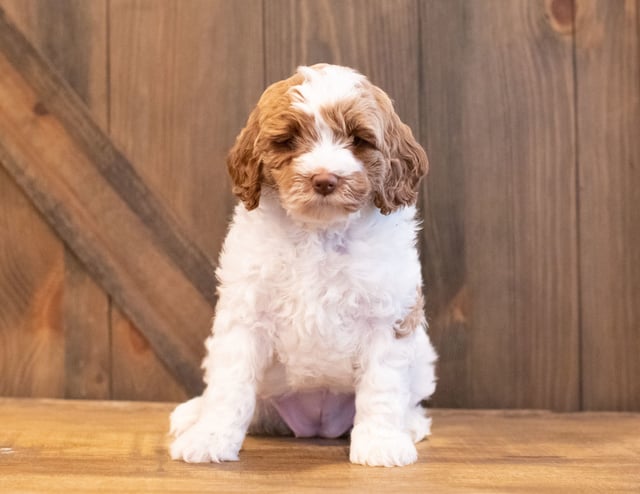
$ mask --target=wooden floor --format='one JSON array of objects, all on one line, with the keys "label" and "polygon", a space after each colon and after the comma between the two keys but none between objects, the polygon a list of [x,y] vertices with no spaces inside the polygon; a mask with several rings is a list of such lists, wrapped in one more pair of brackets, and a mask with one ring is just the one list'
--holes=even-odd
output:
[{"label": "wooden floor", "polygon": [[169,404],[0,399],[0,492],[77,492],[124,493],[155,492],[300,492],[325,490],[363,492],[530,492],[535,493],[558,492],[640,492],[640,414],[555,414],[543,412],[511,412],[434,410],[433,437],[419,445],[420,463],[408,467],[391,469],[362,467],[348,464],[348,443],[342,440],[318,441],[275,438],[247,438],[239,463],[192,465],[169,460],[166,448]]}]

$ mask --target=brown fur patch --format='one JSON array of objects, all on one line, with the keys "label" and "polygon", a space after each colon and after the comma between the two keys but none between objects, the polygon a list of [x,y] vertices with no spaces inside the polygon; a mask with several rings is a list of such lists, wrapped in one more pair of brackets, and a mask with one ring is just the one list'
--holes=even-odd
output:
[{"label": "brown fur patch", "polygon": [[394,329],[396,337],[400,338],[408,335],[425,323],[424,304],[424,296],[421,287],[417,287],[417,292],[416,301],[403,320],[397,321],[394,325]]},{"label": "brown fur patch", "polygon": [[291,107],[291,97],[288,91],[291,87],[302,83],[303,77],[298,73],[287,79],[274,83],[266,89],[249,117],[245,128],[241,131],[227,157],[227,168],[233,184],[232,190],[243,202],[248,210],[258,207],[262,181],[269,183],[272,179],[264,174],[265,160],[272,157],[268,164],[272,167],[281,166],[295,155],[294,146],[299,138],[297,132],[313,128],[308,115]]},{"label": "brown fur patch", "polygon": [[428,161],[426,153],[414,137],[409,127],[403,123],[393,109],[393,104],[384,91],[372,85],[371,89],[386,119],[384,139],[385,143],[385,153],[389,158],[387,171],[382,186],[376,191],[374,202],[383,214],[387,214],[403,206],[414,204],[417,198],[417,190],[420,179],[428,172]]}]

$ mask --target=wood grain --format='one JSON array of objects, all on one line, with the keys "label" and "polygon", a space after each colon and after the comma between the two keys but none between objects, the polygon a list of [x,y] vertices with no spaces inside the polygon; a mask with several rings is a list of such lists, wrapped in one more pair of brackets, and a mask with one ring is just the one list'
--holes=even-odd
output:
[{"label": "wood grain", "polygon": [[540,2],[446,2],[425,1],[421,2],[422,78],[424,85],[421,102],[422,126],[432,165],[425,196],[427,216],[425,231],[427,287],[434,286],[434,295],[427,295],[435,343],[441,354],[440,381],[434,402],[442,406],[525,407],[576,410],[579,406],[579,375],[576,210],[572,46],[571,32]]},{"label": "wood grain", "polygon": [[289,76],[298,65],[309,65],[322,62],[351,66],[366,75],[390,95],[400,116],[417,134],[419,121],[417,104],[418,96],[418,53],[419,47],[417,5],[416,0],[358,0],[347,2],[336,0],[272,0],[265,3],[265,45],[267,82],[271,83]]},{"label": "wood grain", "polygon": [[348,444],[346,440],[307,440],[260,437],[251,437],[246,440],[238,462],[218,464],[187,464],[170,460],[167,453],[167,425],[171,404],[103,402],[5,400],[0,400],[0,466],[2,473],[0,488],[8,492],[136,492],[388,492],[503,492],[542,493],[579,492],[583,493],[636,492],[640,489],[640,435],[640,415],[595,413],[573,414],[556,414],[544,412],[434,411],[433,436],[418,445],[419,461],[416,465],[391,469],[365,467],[348,464]]},{"label": "wood grain", "polygon": [[[1,0],[0,4],[34,46],[50,61],[89,108],[93,117],[103,128],[107,128],[106,2],[102,0],[64,0],[57,2],[55,10],[51,8],[51,3],[46,0]],[[72,252],[66,248],[64,256],[65,274],[62,319],[64,329],[65,367],[65,396],[72,398],[108,398],[110,391],[110,357],[108,309],[109,301],[105,293],[92,279]]]},{"label": "wood grain", "polygon": [[[64,397],[64,374],[65,346],[61,305],[64,288],[64,250],[63,245],[11,177],[0,168],[0,301],[0,395]],[[35,3],[15,0],[1,0],[0,6],[6,9],[24,31],[34,31]]]},{"label": "wood grain", "polygon": [[[212,265],[221,246],[235,199],[231,195],[225,167],[225,156],[263,89],[262,13],[257,2],[195,1],[186,4],[179,1],[126,1],[112,1],[110,10],[111,122],[112,135],[136,164],[136,169],[174,212],[190,238],[206,253]],[[164,399],[178,400],[183,396],[175,386],[166,384],[166,372],[146,344],[139,342],[139,332],[114,312],[114,356],[116,369],[114,391],[119,398]],[[210,330],[210,323],[193,320],[193,337],[201,346]],[[201,273],[214,283],[213,266]],[[191,363],[199,367],[199,359]]]},{"label": "wood grain", "polygon": [[583,406],[588,409],[639,410],[640,403],[640,269],[640,147],[640,7],[637,1],[612,2],[590,1],[577,1],[576,47],[578,139],[580,182],[580,271],[582,306],[583,348],[582,368],[583,376]]},{"label": "wood grain", "polygon": [[104,132],[88,114],[84,105],[80,104],[74,91],[64,90],[57,94],[63,85],[68,90],[68,85],[56,74],[50,71],[47,64],[2,12],[1,20],[2,48],[7,58],[47,104],[33,109],[35,114],[45,115],[53,112],[68,131],[73,134],[82,150],[92,161],[104,178],[133,212],[142,219],[149,230],[171,258],[173,262],[206,300],[215,303],[215,283],[202,267],[208,265],[207,257],[186,236],[181,225],[161,200],[157,198],[121,151],[113,145]]},{"label": "wood grain", "polygon": [[[199,0],[189,2],[188,7],[179,0],[113,0],[110,8],[111,130],[113,138],[136,164],[136,169],[176,215],[188,234],[212,262],[216,259],[235,200],[231,193],[225,165],[226,154],[263,90],[262,12],[252,0],[234,2]],[[205,274],[212,280],[213,269]]]},{"label": "wood grain", "polygon": [[437,392],[433,401],[434,405],[454,407],[470,405],[471,370],[468,363],[469,337],[473,324],[470,320],[469,293],[467,285],[465,218],[467,195],[465,191],[465,172],[471,164],[467,162],[463,140],[463,124],[465,117],[462,99],[465,92],[466,64],[460,62],[466,59],[469,49],[467,4],[466,0],[453,0],[448,2],[430,1],[420,3],[421,37],[422,49],[421,72],[422,90],[420,102],[421,138],[429,153],[430,170],[422,192],[423,232],[421,244],[427,315],[430,325],[430,334],[439,354]]},{"label": "wood grain", "polygon": [[0,396],[27,396],[64,397],[64,339],[61,309],[61,302],[64,286],[64,252],[62,244],[6,171],[0,165],[0,301]]},{"label": "wood grain", "polygon": [[[121,310],[114,306],[110,317],[112,332],[112,399],[138,401],[184,401],[192,395],[194,391],[187,392],[180,382],[171,372],[158,356],[146,337],[126,316]],[[204,344],[204,336],[201,343]]]},{"label": "wood grain", "polygon": [[[172,218],[138,178],[130,164],[112,145],[91,119],[77,97],[30,47],[4,16],[0,14],[0,64],[3,74],[0,90],[0,160],[85,264],[145,333],[167,364],[188,388],[195,391],[201,386],[200,372],[195,363],[202,355],[202,343],[191,336],[193,327],[207,326],[211,308],[194,278],[186,275],[197,256],[181,263],[176,260],[176,249],[187,246],[181,254],[195,251]],[[139,202],[134,210],[130,209],[135,194]],[[119,180],[127,181],[121,188],[111,183]],[[159,227],[166,227],[171,231],[159,232]]]},{"label": "wood grain", "polygon": [[75,399],[105,399],[112,398],[111,326],[109,320],[110,301],[106,293],[91,277],[84,266],[71,250],[67,249],[65,253],[65,288],[63,304],[65,348],[65,397]]},{"label": "wood grain", "polygon": [[[4,160],[0,167],[0,394],[88,397],[177,400],[200,388],[202,342],[209,329],[215,288],[212,273],[233,203],[223,163],[226,152],[266,84],[288,76],[297,65],[323,61],[355,66],[391,95],[402,118],[412,127],[430,156],[431,170],[420,197],[424,215],[423,268],[431,333],[440,355],[437,406],[640,410],[639,243],[640,77],[639,0],[450,1],[424,0],[282,0],[229,2],[222,0],[0,0],[0,5],[49,62],[45,63],[26,46],[9,54],[16,31],[0,15],[0,42],[12,62],[0,55],[0,146]],[[110,305],[99,284],[105,285],[135,322]],[[40,70],[53,65],[66,82],[51,83],[50,70]],[[143,310],[133,308],[143,299],[149,302]],[[15,145],[7,159],[7,138]],[[118,153],[107,133],[124,151]]]}]

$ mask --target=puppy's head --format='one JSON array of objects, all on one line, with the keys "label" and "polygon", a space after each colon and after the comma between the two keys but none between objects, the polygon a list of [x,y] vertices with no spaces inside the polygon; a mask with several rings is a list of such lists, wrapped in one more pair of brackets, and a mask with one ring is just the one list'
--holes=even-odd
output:
[{"label": "puppy's head", "polygon": [[233,191],[250,211],[258,206],[261,189],[268,186],[276,191],[285,210],[292,216],[306,221],[329,222],[344,217],[373,202],[384,215],[416,201],[418,181],[428,170],[427,156],[406,125],[401,122],[386,94],[353,69],[319,63],[311,67],[300,67],[292,77],[274,84],[265,91],[229,154],[227,164],[233,183]]}]

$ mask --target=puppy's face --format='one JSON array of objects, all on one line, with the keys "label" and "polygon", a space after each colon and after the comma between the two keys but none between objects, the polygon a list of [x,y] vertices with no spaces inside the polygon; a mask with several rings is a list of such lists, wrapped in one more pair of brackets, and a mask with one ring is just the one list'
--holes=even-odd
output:
[{"label": "puppy's face", "polygon": [[273,84],[265,91],[228,156],[227,165],[234,185],[233,190],[249,210],[258,207],[261,189],[268,186],[276,191],[284,208],[292,217],[306,221],[328,223],[347,216],[368,204],[374,203],[384,214],[415,202],[417,184],[428,168],[427,157],[407,126],[403,124],[395,113],[391,102],[384,92],[370,83],[365,77],[348,68],[322,64],[311,67],[302,67],[290,78]]}]

